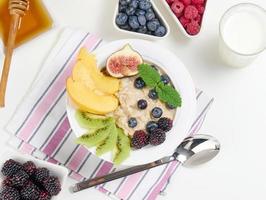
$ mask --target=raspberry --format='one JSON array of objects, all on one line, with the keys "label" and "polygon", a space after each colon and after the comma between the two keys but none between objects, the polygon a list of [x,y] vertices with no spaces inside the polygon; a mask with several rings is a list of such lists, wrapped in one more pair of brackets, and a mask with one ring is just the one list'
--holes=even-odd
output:
[{"label": "raspberry", "polygon": [[19,171],[11,177],[10,181],[11,181],[13,186],[17,187],[21,187],[26,183],[29,178],[29,176],[25,171],[21,170]]},{"label": "raspberry", "polygon": [[188,24],[186,29],[189,34],[192,35],[197,35],[195,34],[199,33],[200,29],[200,26],[197,21],[193,21],[193,20]]},{"label": "raspberry", "polygon": [[131,146],[136,149],[140,149],[148,144],[148,135],[142,130],[138,130],[137,132],[136,130],[131,141]]},{"label": "raspberry", "polygon": [[20,197],[19,191],[14,188],[10,187],[4,187],[1,191],[0,195],[0,199],[3,200],[18,200],[22,199]]},{"label": "raspberry", "polygon": [[205,0],[192,0],[192,3],[195,4],[204,4],[205,2]]},{"label": "raspberry", "polygon": [[196,7],[191,5],[190,5],[186,7],[184,12],[184,16],[188,19],[193,19],[197,17],[198,13],[198,11]]},{"label": "raspberry", "polygon": [[158,120],[158,124],[159,128],[166,132],[171,130],[173,126],[173,121],[171,119],[164,117],[163,117]]},{"label": "raspberry", "polygon": [[59,193],[61,190],[61,185],[59,179],[56,177],[50,176],[52,177],[47,178],[43,183],[44,188],[53,196],[59,194]]},{"label": "raspberry", "polygon": [[39,168],[37,169],[36,170],[36,171],[34,175],[34,180],[40,183],[41,183],[46,179],[49,177],[49,170],[45,168]]},{"label": "raspberry", "polygon": [[195,6],[197,9],[199,13],[199,14],[203,14],[205,10],[205,7],[203,5],[197,4],[199,5],[195,5]]},{"label": "raspberry", "polygon": [[176,0],[166,0],[166,2],[170,5]]},{"label": "raspberry", "polygon": [[195,21],[197,21],[200,26],[202,18],[201,16],[202,15],[198,15],[195,19]]},{"label": "raspberry", "polygon": [[183,16],[182,15],[179,19],[180,22],[184,28],[186,28],[187,24],[191,21]]},{"label": "raspberry", "polygon": [[190,5],[191,4],[191,0],[181,0],[182,3],[186,6]]},{"label": "raspberry", "polygon": [[36,170],[36,168],[35,164],[31,161],[27,161],[27,162],[23,164],[24,171],[28,173],[30,176],[34,174]]},{"label": "raspberry", "polygon": [[1,171],[4,176],[11,176],[17,172],[22,169],[22,165],[19,163],[11,159],[10,159],[5,162]]},{"label": "raspberry", "polygon": [[184,4],[179,1],[175,1],[171,6],[171,8],[175,15],[178,17],[182,15],[184,8]]},{"label": "raspberry", "polygon": [[30,181],[26,183],[25,187],[22,188],[20,192],[22,199],[29,200],[34,200],[39,199],[40,191],[39,193],[38,187],[31,182]]},{"label": "raspberry", "polygon": [[51,198],[51,194],[50,196],[49,192],[45,191],[41,191],[39,197],[39,199],[37,200],[50,200]]},{"label": "raspberry", "polygon": [[166,135],[164,131],[158,128],[159,129],[155,129],[150,135],[150,139],[149,137],[150,144],[155,146],[158,145],[162,144],[165,140],[166,139]]}]

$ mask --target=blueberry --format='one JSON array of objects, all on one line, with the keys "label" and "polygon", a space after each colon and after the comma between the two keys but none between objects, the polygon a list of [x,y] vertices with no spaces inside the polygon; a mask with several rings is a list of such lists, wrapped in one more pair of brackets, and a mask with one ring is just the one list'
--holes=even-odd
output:
[{"label": "blueberry", "polygon": [[134,15],[136,9],[133,7],[128,7],[126,10],[126,14],[129,15]]},{"label": "blueberry", "polygon": [[169,83],[170,83],[170,79],[168,75],[167,74],[163,74],[162,76],[161,74],[161,80],[165,85]]},{"label": "blueberry", "polygon": [[148,21],[149,21],[155,18],[155,15],[153,11],[150,11],[146,12],[145,16]]},{"label": "blueberry", "polygon": [[126,25],[122,25],[118,27],[124,30],[130,31],[131,29],[131,28],[128,24],[124,24]]},{"label": "blueberry", "polygon": [[160,26],[155,30],[155,34],[154,32],[155,36],[163,37],[161,36],[164,36],[166,33],[166,28],[164,26]]},{"label": "blueberry", "polygon": [[139,15],[138,17],[138,21],[140,25],[146,25],[146,19],[144,15]]},{"label": "blueberry", "polygon": [[120,5],[119,8],[119,12],[126,12],[127,6],[125,5]]},{"label": "blueberry", "polygon": [[141,77],[137,77],[139,78],[136,78],[134,82],[134,86],[138,89],[140,89],[144,88],[146,84],[145,83]]},{"label": "blueberry", "polygon": [[153,99],[154,100],[158,99],[158,95],[155,89],[151,89],[148,94],[149,98]]},{"label": "blueberry", "polygon": [[149,121],[146,125],[146,130],[149,134],[150,133],[154,130],[158,128],[158,126],[157,122],[153,121]]},{"label": "blueberry", "polygon": [[150,0],[141,0],[139,3],[139,8],[143,10],[149,10],[147,9],[151,8],[152,5],[151,4]]},{"label": "blueberry", "polygon": [[162,109],[158,107],[154,107],[151,112],[152,117],[156,118],[160,118],[161,117],[163,113]]},{"label": "blueberry", "polygon": [[137,31],[137,32],[145,34],[147,32],[147,28],[146,25],[142,25],[144,26],[140,26],[138,30]]},{"label": "blueberry", "polygon": [[119,0],[119,3],[122,5],[126,5],[130,3],[132,1],[130,0]]},{"label": "blueberry", "polygon": [[175,109],[176,107],[167,103],[166,102],[166,107],[171,110],[171,109]]},{"label": "blueberry", "polygon": [[146,34],[151,35],[153,35],[151,31],[147,31]]},{"label": "blueberry", "polygon": [[139,1],[137,0],[132,0],[130,4],[128,5],[131,7],[137,8],[139,3]]},{"label": "blueberry", "polygon": [[136,9],[135,13],[137,16],[141,15],[145,15],[146,11],[140,9]]},{"label": "blueberry", "polygon": [[118,13],[118,15],[116,17],[116,24],[119,25],[125,25],[128,19],[128,16],[124,13]]},{"label": "blueberry", "polygon": [[148,21],[147,26],[148,30],[153,31],[157,30],[160,25],[160,23],[155,19],[151,19],[153,20]]},{"label": "blueberry", "polygon": [[138,101],[137,104],[138,108],[142,110],[146,109],[148,104],[146,100],[142,99]]},{"label": "blueberry", "polygon": [[138,29],[140,25],[138,21],[138,18],[135,16],[130,16],[129,19],[129,26],[133,29]]},{"label": "blueberry", "polygon": [[128,126],[131,128],[133,128],[137,126],[137,122],[136,118],[133,118],[133,117],[129,119],[128,122]]}]

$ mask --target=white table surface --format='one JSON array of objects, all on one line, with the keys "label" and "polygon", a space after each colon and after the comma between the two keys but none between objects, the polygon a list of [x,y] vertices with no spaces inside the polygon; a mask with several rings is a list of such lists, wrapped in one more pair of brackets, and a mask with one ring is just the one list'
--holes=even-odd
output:
[{"label": "white table surface", "polygon": [[[219,59],[217,52],[218,34],[218,21],[227,8],[242,1],[240,0],[209,0],[205,23],[200,37],[190,40],[184,38],[164,9],[160,7],[159,8],[165,15],[172,29],[170,36],[158,42],[172,50],[184,62],[191,74],[197,86],[201,88],[216,99],[201,132],[211,134],[218,138],[222,145],[222,150],[218,157],[211,162],[198,168],[190,169],[180,168],[172,178],[164,196],[159,196],[158,199],[184,199],[189,200],[200,199],[209,200],[240,199],[245,200],[266,198],[266,159],[264,146],[266,138],[265,126],[266,122],[266,52],[261,54],[252,66],[239,70],[226,67]],[[45,57],[53,45],[59,33],[58,29],[54,29],[35,40],[19,48],[15,52],[10,74],[7,97],[7,104],[5,108],[0,110],[0,154],[7,150],[6,142],[8,137],[3,128],[38,72]],[[67,26],[83,28],[100,35],[107,41],[128,37],[115,32],[112,26],[112,20],[114,4],[114,0],[44,0],[55,18],[57,27]],[[94,188],[71,196],[67,189],[63,193],[64,199],[78,200],[85,199],[108,199]],[[252,2],[266,8],[266,0],[253,0]],[[68,180],[67,186],[71,185],[74,181]],[[156,0],[157,5],[162,0]]]}]

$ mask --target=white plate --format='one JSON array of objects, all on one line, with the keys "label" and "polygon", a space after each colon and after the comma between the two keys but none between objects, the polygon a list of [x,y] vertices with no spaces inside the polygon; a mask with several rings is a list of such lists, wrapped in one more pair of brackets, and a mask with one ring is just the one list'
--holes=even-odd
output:
[{"label": "white plate", "polygon": [[[51,175],[58,177],[61,184],[62,191],[64,188],[64,184],[65,184],[68,173],[68,170],[65,168],[61,166],[57,165],[44,161],[40,160],[28,155],[19,153],[19,152],[10,151],[6,151],[0,158],[0,165],[1,169],[3,165],[6,160],[11,159],[23,163],[27,161],[31,161],[35,163],[37,167],[43,167],[47,168],[50,172]],[[52,200],[60,199],[60,194],[63,192],[61,191],[57,196],[53,196]],[[4,178],[4,177],[1,172],[0,179],[1,183],[2,181]]]},{"label": "white plate", "polygon": [[[148,41],[133,39],[128,39],[126,40],[120,40],[111,42],[99,48],[93,52],[97,58],[98,66],[105,66],[106,59],[113,53],[121,48],[128,43],[137,51],[141,54],[145,61],[152,63],[162,68],[170,77],[174,85],[179,91],[181,95],[183,103],[181,108],[179,108],[174,120],[174,127],[167,135],[166,141],[162,144],[158,146],[149,146],[139,150],[131,151],[131,154],[129,158],[123,162],[123,165],[137,165],[146,163],[167,155],[171,155],[180,142],[186,137],[193,119],[196,104],[195,93],[195,88],[190,75],[181,61],[171,52],[163,47]],[[71,127],[78,138],[87,131],[80,127],[75,118],[75,109],[68,100],[67,107],[67,113]],[[103,159],[112,162],[112,156],[110,152],[100,157]],[[88,149],[95,155],[95,148]]]}]

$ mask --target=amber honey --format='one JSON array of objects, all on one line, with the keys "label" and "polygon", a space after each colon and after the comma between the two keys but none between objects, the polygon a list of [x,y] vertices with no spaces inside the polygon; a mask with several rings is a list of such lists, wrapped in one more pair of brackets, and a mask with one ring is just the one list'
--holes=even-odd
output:
[{"label": "amber honey", "polygon": [[[29,9],[26,13],[26,14],[22,19],[21,23],[20,28],[18,31],[16,41],[16,46],[20,45],[25,42],[35,37],[44,32],[52,27],[53,22],[48,12],[44,6],[41,0],[30,0],[30,4]],[[0,35],[3,41],[4,45],[6,45],[8,37],[9,28],[10,20],[10,16],[8,8],[8,0],[0,0]]]}]

